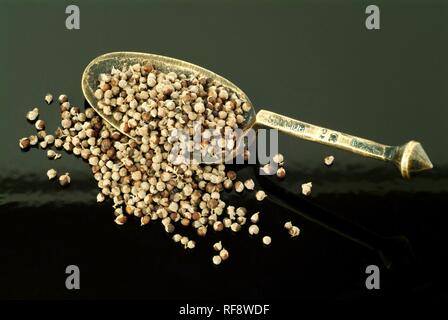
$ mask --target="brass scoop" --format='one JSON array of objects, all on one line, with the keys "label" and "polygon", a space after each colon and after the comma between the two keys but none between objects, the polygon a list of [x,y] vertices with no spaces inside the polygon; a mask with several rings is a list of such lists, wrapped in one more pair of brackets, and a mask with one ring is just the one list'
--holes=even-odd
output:
[{"label": "brass scoop", "polygon": [[[410,141],[401,146],[390,146],[329,129],[321,127],[287,117],[267,110],[261,110],[256,113],[253,107],[249,112],[245,114],[244,131],[256,125],[260,125],[275,129],[296,137],[342,149],[368,157],[395,163],[399,169],[403,177],[410,178],[412,173],[432,169],[433,165],[419,142]],[[221,76],[201,67],[188,62],[164,56],[145,53],[129,52],[112,52],[97,57],[88,64],[83,73],[81,83],[83,92],[86,99],[96,112],[111,125],[124,134],[120,129],[119,123],[110,116],[105,115],[97,107],[97,100],[94,95],[96,89],[99,73],[110,73],[112,67],[120,68],[125,64],[129,65],[137,63],[144,64],[149,62],[157,69],[166,73],[172,71],[187,74],[196,73],[216,80],[250,103],[250,100],[244,92],[234,84]]]}]

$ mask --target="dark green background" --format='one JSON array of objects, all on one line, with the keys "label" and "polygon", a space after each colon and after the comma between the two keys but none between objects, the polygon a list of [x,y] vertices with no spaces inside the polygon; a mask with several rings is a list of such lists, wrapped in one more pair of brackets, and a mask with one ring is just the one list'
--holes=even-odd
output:
[{"label": "dark green background", "polygon": [[[63,266],[82,260],[92,279],[102,279],[105,284],[85,284],[82,297],[122,297],[122,291],[143,290],[136,277],[115,286],[116,292],[108,286],[109,272],[99,276],[109,265],[117,235],[108,205],[95,206],[95,184],[85,163],[67,155],[55,163],[48,163],[43,152],[35,150],[25,154],[18,151],[18,139],[35,131],[23,118],[26,111],[37,105],[50,128],[55,128],[59,117],[56,104],[46,106],[43,101],[44,93],[68,93],[73,104],[84,105],[79,79],[85,65],[97,55],[112,51],[140,51],[170,56],[195,63],[221,74],[241,87],[249,96],[257,108],[264,108],[296,118],[395,146],[415,138],[422,143],[435,166],[434,170],[408,181],[401,178],[397,169],[390,165],[318,145],[281,136],[280,149],[287,160],[288,178],[283,185],[292,190],[307,180],[314,181],[313,201],[378,232],[391,235],[404,234],[416,243],[417,255],[424,267],[422,274],[432,274],[436,265],[441,268],[442,212],[434,204],[445,205],[448,188],[447,109],[448,6],[446,1],[108,1],[10,1],[0,0],[0,71],[1,103],[0,132],[2,137],[0,167],[1,215],[5,221],[2,245],[9,246],[4,257],[8,264],[0,266],[0,297],[59,297],[68,295],[63,286]],[[270,273],[269,255],[248,240],[239,240],[251,255],[221,271],[210,268],[209,254],[179,258],[179,253],[160,232],[150,235],[134,226],[127,233],[119,232],[120,240],[146,251],[150,236],[153,241],[167,242],[157,262],[157,270],[182,265],[197,265],[202,274],[212,277],[219,275],[227,284],[222,292],[200,286],[194,297],[227,297],[236,290],[239,298],[350,296],[368,296],[363,284],[365,266],[375,261],[369,254],[344,242],[339,246],[338,241],[314,227],[305,228],[303,241],[283,242],[275,258],[303,275],[295,280],[303,286],[305,291],[299,292],[289,289],[279,294],[280,278]],[[45,184],[45,172],[51,166],[71,172],[74,182],[70,192],[62,192],[55,186]],[[365,7],[370,4],[379,5],[381,12],[381,30],[370,31],[365,28]],[[79,5],[81,13],[81,30],[65,29],[65,7],[71,3]],[[268,268],[256,271],[260,278],[232,287],[227,278],[232,271],[248,275],[261,264]],[[441,279],[436,272],[434,278],[423,278],[423,296],[440,295]],[[129,253],[128,259],[140,269],[148,269],[145,258]],[[323,167],[322,160],[328,153],[336,156],[335,166],[330,169]],[[182,278],[173,284],[182,289],[195,286]],[[325,273],[327,269],[345,274],[337,280]],[[106,252],[102,258],[94,259],[96,250]],[[172,297],[158,285],[162,298]],[[392,282],[391,287],[399,291],[403,284]],[[34,242],[33,255],[27,251],[27,245]],[[85,245],[96,241],[100,237],[98,248]],[[43,232],[47,240],[37,240]],[[407,294],[416,288],[405,288]],[[142,297],[155,297],[147,292]],[[287,218],[281,217],[278,226]]]},{"label": "dark green background", "polygon": [[[306,121],[341,130],[389,144],[400,144],[412,139],[421,140],[436,165],[447,165],[448,157],[445,148],[448,111],[446,107],[447,95],[447,8],[443,1],[376,1],[381,10],[381,31],[369,31],[364,26],[368,1],[131,1],[125,5],[120,1],[79,1],[82,28],[78,31],[65,29],[65,1],[1,1],[0,33],[3,45],[0,55],[2,63],[2,107],[10,111],[2,114],[1,136],[10,136],[13,131],[19,136],[31,130],[17,115],[42,102],[42,97],[48,90],[56,94],[62,91],[70,95],[74,103],[83,104],[79,83],[82,70],[91,59],[105,52],[126,50],[148,52],[171,56],[201,65],[227,77],[246,91],[256,107],[269,109]],[[287,156],[291,162],[312,166],[316,149],[311,147]],[[2,158],[1,166],[24,165],[13,156],[17,141],[5,139],[5,153],[10,157]],[[308,148],[308,144],[282,138],[287,149]],[[341,162],[356,162],[358,158],[341,154]],[[45,117],[57,119],[57,113],[46,112]],[[363,161],[363,165],[383,166],[375,162]]]}]

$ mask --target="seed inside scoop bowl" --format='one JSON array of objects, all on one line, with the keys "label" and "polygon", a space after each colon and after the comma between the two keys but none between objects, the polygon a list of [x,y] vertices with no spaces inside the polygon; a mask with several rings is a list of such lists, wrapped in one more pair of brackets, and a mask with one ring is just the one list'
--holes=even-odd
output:
[{"label": "seed inside scoop bowl", "polygon": [[142,137],[161,127],[168,129],[192,128],[192,121],[202,123],[203,129],[216,129],[220,130],[241,128],[248,124],[255,114],[249,99],[238,87],[226,79],[206,69],[184,61],[162,56],[150,54],[129,52],[116,52],[100,56],[93,60],[85,69],[82,79],[82,86],[85,97],[95,110],[108,122],[127,136],[140,142]]}]

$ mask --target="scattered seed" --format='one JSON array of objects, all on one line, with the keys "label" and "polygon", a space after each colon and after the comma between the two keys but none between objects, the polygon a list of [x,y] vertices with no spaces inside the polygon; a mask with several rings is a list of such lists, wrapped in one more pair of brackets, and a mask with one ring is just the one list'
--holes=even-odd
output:
[{"label": "scattered seed", "polygon": [[52,103],[53,99],[53,98],[52,94],[48,93],[45,95],[44,101],[45,99],[45,101],[48,105]]},{"label": "scattered seed", "polygon": [[175,229],[174,225],[170,223],[165,226],[165,231],[168,233],[173,233]]},{"label": "scattered seed", "polygon": [[50,159],[57,159],[56,157],[59,155],[58,159],[59,157],[60,159],[61,155],[52,150],[48,150],[47,153],[47,157]]},{"label": "scattered seed", "polygon": [[61,94],[58,98],[58,102],[62,105],[63,103],[68,102],[68,96],[64,94]]},{"label": "scattered seed", "polygon": [[244,184],[240,181],[236,181],[234,184],[235,191],[239,193],[241,193],[244,189]]},{"label": "scattered seed", "polygon": [[257,212],[253,214],[250,219],[253,224],[255,224],[259,222],[259,212]]},{"label": "scattered seed", "polygon": [[232,224],[232,220],[229,218],[225,218],[224,217],[223,222],[225,228],[230,228]]},{"label": "scattered seed", "polygon": [[195,248],[196,245],[195,242],[196,241],[190,240],[187,242],[187,246],[185,246],[189,249],[191,249]]},{"label": "scattered seed", "polygon": [[232,181],[236,179],[237,175],[235,171],[231,170],[230,169],[227,173],[228,180],[229,178]]},{"label": "scattered seed", "polygon": [[236,215],[240,217],[244,217],[246,215],[247,211],[247,209],[243,207],[238,207],[236,210]]},{"label": "scattered seed", "polygon": [[127,219],[128,218],[124,215],[122,214],[118,216],[115,219],[115,223],[119,225],[122,225],[126,223]]},{"label": "scattered seed", "polygon": [[274,154],[273,161],[276,163],[282,166],[283,166],[284,160],[284,158],[282,154],[276,154],[275,156]]},{"label": "scattered seed", "polygon": [[197,230],[197,234],[202,237],[204,237],[206,235],[207,231],[207,227],[205,226],[200,226]]},{"label": "scattered seed", "polygon": [[37,145],[38,141],[39,141],[37,136],[36,135],[33,135],[29,136],[29,141],[31,146],[33,146]]},{"label": "scattered seed", "polygon": [[62,119],[61,122],[62,127],[65,129],[67,129],[71,127],[72,123],[73,122],[69,119]]},{"label": "scattered seed", "polygon": [[271,164],[268,163],[268,164],[263,165],[260,169],[260,174],[267,175],[272,175],[276,173],[276,172]]},{"label": "scattered seed", "polygon": [[241,230],[241,225],[236,222],[232,223],[230,227],[233,232],[237,232]]},{"label": "scattered seed", "polygon": [[260,201],[264,200],[267,196],[265,192],[262,190],[260,190],[256,192],[256,196],[255,194],[257,200]]},{"label": "scattered seed", "polygon": [[28,121],[32,122],[36,121],[39,116],[39,109],[37,107],[32,110],[28,112],[27,112],[26,116],[27,120],[30,120]]},{"label": "scattered seed", "polygon": [[284,228],[288,230],[288,231],[292,229],[293,226],[291,221],[289,221],[284,224]]},{"label": "scattered seed", "polygon": [[44,140],[46,136],[46,132],[43,130],[39,131],[38,130],[37,134],[36,134],[39,141],[43,141]]},{"label": "scattered seed", "polygon": [[223,247],[222,246],[222,242],[220,241],[218,242],[213,245],[213,249],[216,251],[221,251]]},{"label": "scattered seed", "polygon": [[232,180],[228,179],[226,179],[223,184],[224,188],[227,190],[231,190],[233,188],[233,184]]},{"label": "scattered seed", "polygon": [[181,241],[182,237],[180,234],[174,234],[172,238],[176,243]]},{"label": "scattered seed", "polygon": [[224,228],[224,224],[220,221],[216,221],[215,223],[214,221],[213,228],[214,230],[218,232],[223,230]]},{"label": "scattered seed", "polygon": [[236,219],[235,218],[236,210],[235,212],[235,207],[233,206],[228,206],[226,209],[227,213],[232,220]]},{"label": "scattered seed", "polygon": [[180,241],[181,244],[185,246],[185,244],[186,246],[189,240],[188,237],[184,236],[183,236]]},{"label": "scattered seed", "polygon": [[245,185],[246,189],[250,190],[254,190],[255,184],[253,180],[251,179],[246,180],[244,183],[244,187]]},{"label": "scattered seed", "polygon": [[64,144],[63,140],[58,138],[59,139],[55,139],[54,143],[55,147],[59,149],[62,148],[63,144]]},{"label": "scattered seed", "polygon": [[222,261],[224,261],[228,259],[229,257],[229,252],[225,249],[223,248],[219,253],[219,255]]},{"label": "scattered seed", "polygon": [[55,139],[53,135],[47,135],[44,137],[44,141],[48,142],[47,143],[47,145],[50,145],[54,143],[55,141]]},{"label": "scattered seed", "polygon": [[140,220],[141,222],[141,226],[147,225],[150,221],[151,220],[149,215],[145,215],[143,216],[142,216]]},{"label": "scattered seed", "polygon": [[100,203],[105,201],[105,195],[101,192],[98,193],[96,199],[97,197],[97,202]]},{"label": "scattered seed", "polygon": [[246,222],[247,221],[246,217],[240,217],[242,216],[238,217],[237,218],[237,223],[241,226],[243,226]]},{"label": "scattered seed", "polygon": [[271,244],[271,240],[272,241],[270,236],[264,236],[262,239],[263,244],[268,246],[269,245]]},{"label": "scattered seed", "polygon": [[259,227],[255,224],[254,224],[250,226],[248,230],[248,231],[250,235],[257,235],[259,232]]},{"label": "scattered seed", "polygon": [[281,167],[277,169],[276,176],[280,179],[284,179],[286,175],[286,171],[285,171],[284,167]]},{"label": "scattered seed", "polygon": [[59,182],[62,187],[64,187],[68,186],[71,182],[71,177],[70,179],[69,173],[65,173],[65,174],[60,176],[59,178]]},{"label": "scattered seed", "polygon": [[23,150],[28,150],[30,146],[30,139],[25,137],[26,138],[21,138],[19,141],[19,147]]},{"label": "scattered seed", "polygon": [[214,255],[216,256],[213,256],[212,260],[215,265],[217,265],[221,264],[222,260],[222,258],[218,255]]},{"label": "scattered seed", "polygon": [[335,159],[335,157],[331,155],[326,157],[325,156],[324,162],[326,166],[331,166],[333,163]]},{"label": "scattered seed", "polygon": [[49,169],[47,172],[48,179],[50,180],[54,180],[54,179],[57,175],[57,171],[54,169]]},{"label": "scattered seed", "polygon": [[306,196],[310,195],[311,193],[312,186],[312,182],[310,182],[302,184],[301,189],[302,187],[302,194]]},{"label": "scattered seed", "polygon": [[297,237],[300,233],[300,229],[298,227],[294,226],[292,226],[292,227],[289,231],[290,236],[293,237]]}]

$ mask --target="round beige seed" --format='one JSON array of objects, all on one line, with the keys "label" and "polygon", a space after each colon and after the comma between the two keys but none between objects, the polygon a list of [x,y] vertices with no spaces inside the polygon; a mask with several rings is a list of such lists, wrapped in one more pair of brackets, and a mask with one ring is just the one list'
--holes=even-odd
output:
[{"label": "round beige seed", "polygon": [[30,139],[25,137],[26,138],[21,138],[19,141],[19,145],[22,150],[27,150],[29,147],[31,143],[30,144]]},{"label": "round beige seed", "polygon": [[65,174],[60,176],[59,178],[59,182],[62,187],[68,186],[71,182],[71,177],[70,179],[69,173],[65,173]]},{"label": "round beige seed", "polygon": [[57,154],[56,152],[52,150],[48,150],[47,153],[47,157],[50,159],[55,159],[55,158]]},{"label": "round beige seed", "polygon": [[221,251],[223,247],[222,246],[222,242],[220,241],[218,242],[213,245],[213,249],[216,251]]},{"label": "round beige seed", "polygon": [[278,164],[283,165],[284,159],[283,155],[281,154],[276,154],[275,156],[274,154],[273,161]]},{"label": "round beige seed", "polygon": [[268,246],[269,245],[271,244],[271,240],[272,241],[270,236],[264,236],[262,240],[263,244]]},{"label": "round beige seed", "polygon": [[326,166],[331,166],[333,163],[335,159],[335,157],[331,155],[329,156],[328,156],[324,158],[324,162]]},{"label": "round beige seed", "polygon": [[279,167],[281,168],[278,168],[276,172],[276,176],[280,179],[284,179],[286,175],[286,169],[285,171],[284,167]]},{"label": "round beige seed", "polygon": [[241,225],[239,223],[235,222],[233,223],[232,223],[230,227],[233,232],[237,232],[241,230]]},{"label": "round beige seed", "polygon": [[140,222],[141,220],[141,226],[143,226],[149,223],[151,219],[149,215],[144,215],[146,216],[141,217]]},{"label": "round beige seed", "polygon": [[189,240],[186,236],[183,236],[180,241],[182,245],[185,245],[183,246],[187,245],[187,244]]},{"label": "round beige seed", "polygon": [[47,171],[47,175],[49,180],[53,180],[57,175],[57,171],[54,169],[50,169]]},{"label": "round beige seed", "polygon": [[222,258],[218,255],[214,255],[216,256],[213,256],[212,260],[215,265],[217,265],[221,264],[222,260]]},{"label": "round beige seed", "polygon": [[266,193],[262,190],[258,190],[260,191],[257,191],[255,197],[256,195],[256,199],[259,201],[263,201],[267,196]]},{"label": "round beige seed", "polygon": [[244,183],[244,187],[245,185],[246,189],[250,190],[254,190],[255,184],[253,180],[251,179],[246,180]]},{"label": "round beige seed", "polygon": [[191,240],[189,240],[186,246],[188,249],[192,249],[195,248],[195,241]]},{"label": "round beige seed", "polygon": [[306,196],[307,196],[311,194],[312,186],[312,182],[310,182],[302,184],[301,188],[302,190],[302,194]]},{"label": "round beige seed", "polygon": [[48,93],[45,95],[44,101],[45,99],[45,101],[48,105],[52,103],[53,99],[53,98],[52,94]]},{"label": "round beige seed", "polygon": [[68,101],[68,96],[64,94],[62,94],[58,97],[58,101],[60,104],[64,104],[63,103]]},{"label": "round beige seed", "polygon": [[254,224],[250,226],[248,230],[250,235],[257,235],[259,232],[259,227],[256,225]]},{"label": "round beige seed", "polygon": [[37,136],[36,135],[33,135],[29,136],[29,142],[31,146],[33,146],[37,145],[37,144],[39,140]]},{"label": "round beige seed", "polygon": [[115,220],[115,223],[119,225],[123,225],[125,222],[126,224],[127,218],[125,215],[121,214],[117,216]]},{"label": "round beige seed", "polygon": [[297,237],[300,233],[300,229],[298,227],[294,226],[292,226],[292,227],[289,231],[290,236],[293,237]]},{"label": "round beige seed", "polygon": [[235,191],[239,193],[241,193],[244,189],[244,184],[240,181],[236,181],[234,184]]},{"label": "round beige seed", "polygon": [[223,248],[219,253],[219,255],[222,260],[223,261],[227,260],[229,257],[229,252],[225,249]]},{"label": "round beige seed", "polygon": [[39,110],[38,108],[34,108],[34,109],[28,112],[27,112],[26,116],[27,120],[31,121],[32,122],[36,121],[36,120],[39,116]]}]

